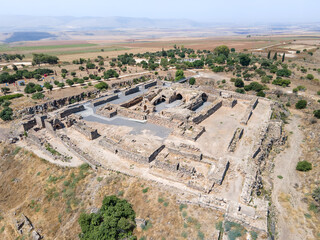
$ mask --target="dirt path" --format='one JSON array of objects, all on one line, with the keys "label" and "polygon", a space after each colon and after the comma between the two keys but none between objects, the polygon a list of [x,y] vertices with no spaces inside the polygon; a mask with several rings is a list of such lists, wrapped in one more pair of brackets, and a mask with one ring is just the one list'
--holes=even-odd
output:
[{"label": "dirt path", "polygon": [[305,207],[301,201],[303,195],[295,189],[295,185],[300,183],[298,174],[295,168],[302,152],[301,144],[304,138],[303,134],[298,127],[300,123],[300,116],[293,114],[290,121],[285,127],[288,135],[288,142],[289,146],[275,158],[275,164],[273,176],[274,187],[272,194],[272,200],[276,207],[277,211],[277,225],[276,229],[277,235],[277,239],[283,240],[293,239],[297,240],[301,239],[313,239],[311,238],[307,238],[308,234],[308,229],[305,223],[304,210]]}]

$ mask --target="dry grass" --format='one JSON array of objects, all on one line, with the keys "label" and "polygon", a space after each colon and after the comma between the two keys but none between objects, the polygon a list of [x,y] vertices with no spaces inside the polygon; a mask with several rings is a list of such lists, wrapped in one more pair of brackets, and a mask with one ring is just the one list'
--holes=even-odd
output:
[{"label": "dry grass", "polygon": [[[13,224],[14,220],[23,213],[31,220],[37,230],[48,239],[75,239],[80,230],[77,220],[81,211],[88,211],[93,208],[99,208],[104,196],[113,194],[126,199],[131,203],[138,217],[152,222],[147,229],[143,229],[139,225],[135,231],[138,239],[143,236],[155,239],[181,239],[182,232],[186,233],[189,239],[197,239],[199,232],[203,233],[206,239],[211,239],[212,234],[216,234],[215,223],[222,219],[222,214],[209,209],[204,209],[197,206],[188,206],[181,211],[177,202],[176,195],[152,183],[119,174],[101,170],[94,172],[90,170],[84,172],[85,177],[77,182],[76,187],[72,190],[66,182],[80,175],[81,169],[64,168],[51,164],[22,149],[17,153],[14,146],[1,146],[2,157],[0,162],[1,180],[2,184],[0,188],[0,215],[5,218],[0,221],[0,227],[5,226],[4,232],[0,234],[1,239],[15,239],[19,236]],[[70,207],[67,206],[70,199]],[[141,191],[148,188],[146,192]]]}]

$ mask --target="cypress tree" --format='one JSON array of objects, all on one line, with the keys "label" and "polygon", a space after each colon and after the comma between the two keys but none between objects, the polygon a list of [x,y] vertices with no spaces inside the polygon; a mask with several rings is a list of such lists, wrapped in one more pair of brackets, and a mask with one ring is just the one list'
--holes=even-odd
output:
[{"label": "cypress tree", "polygon": [[273,59],[273,60],[277,60],[277,52],[275,52]]},{"label": "cypress tree", "polygon": [[270,52],[269,50],[267,58],[270,59],[271,54],[271,50]]},{"label": "cypress tree", "polygon": [[285,53],[283,53],[282,60],[283,63],[285,59]]}]

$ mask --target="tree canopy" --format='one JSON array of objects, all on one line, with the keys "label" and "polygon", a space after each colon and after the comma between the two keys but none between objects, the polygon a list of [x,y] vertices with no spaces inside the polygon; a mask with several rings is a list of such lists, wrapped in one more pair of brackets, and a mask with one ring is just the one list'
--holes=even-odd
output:
[{"label": "tree canopy", "polygon": [[114,196],[108,196],[104,198],[102,206],[98,212],[89,214],[83,213],[80,215],[79,222],[82,231],[79,235],[81,240],[97,240],[95,239],[103,240],[126,239],[134,240],[137,238],[133,235],[133,231],[136,226],[135,221],[135,213],[130,204],[125,200],[120,199],[113,195]]},{"label": "tree canopy", "polygon": [[230,52],[229,48],[225,45],[220,45],[222,46],[219,46],[214,49],[214,53],[217,55],[223,55],[227,57],[228,57],[228,56]]}]

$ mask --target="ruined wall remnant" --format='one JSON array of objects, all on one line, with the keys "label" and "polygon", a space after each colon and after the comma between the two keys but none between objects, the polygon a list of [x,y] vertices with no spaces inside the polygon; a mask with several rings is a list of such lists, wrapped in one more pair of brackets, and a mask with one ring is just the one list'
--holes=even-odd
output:
[{"label": "ruined wall remnant", "polygon": [[99,137],[100,136],[97,131],[97,129],[93,129],[85,124],[85,122],[81,121],[77,121],[79,122],[75,122],[72,127],[77,131],[85,136],[87,139],[92,140],[93,140]]},{"label": "ruined wall remnant", "polygon": [[36,119],[34,118],[30,118],[32,119],[28,119],[24,120],[21,124],[22,128],[22,131],[27,131],[31,129],[35,126],[37,125]]},{"label": "ruined wall remnant", "polygon": [[126,96],[140,91],[138,86],[134,87],[133,87],[125,91],[124,92],[125,97]]},{"label": "ruined wall remnant", "polygon": [[228,149],[229,152],[234,152],[236,150],[237,144],[241,138],[242,138],[244,129],[242,128],[237,128],[234,133],[232,138],[229,144]]},{"label": "ruined wall remnant", "polygon": [[105,96],[92,102],[92,105],[95,107],[109,102],[114,100],[118,99],[118,94],[111,94],[113,95]]},{"label": "ruined wall remnant", "polygon": [[79,111],[84,111],[85,109],[83,105],[81,103],[80,105],[76,104],[75,105],[69,106],[60,110],[57,112],[57,116],[60,118],[63,118],[68,116],[74,113],[81,112]]},{"label": "ruined wall remnant", "polygon": [[74,102],[79,102],[83,100],[87,97],[91,97],[97,95],[99,92],[99,90],[92,90],[94,91],[84,92],[79,94],[50,101],[34,106],[25,108],[14,112],[14,117],[19,118],[25,115],[30,114],[41,114],[56,110],[62,107],[73,103]]},{"label": "ruined wall remnant", "polygon": [[237,100],[235,99],[230,98],[228,99],[223,99],[223,106],[227,107],[232,108],[237,104]]},{"label": "ruined wall remnant", "polygon": [[147,89],[157,85],[157,81],[152,81],[154,82],[147,83],[144,85],[144,89]]},{"label": "ruined wall remnant", "polygon": [[46,115],[36,115],[35,118],[37,125],[39,128],[45,128],[45,125],[44,120],[48,118],[47,117]]},{"label": "ruined wall remnant", "polygon": [[220,158],[217,164],[213,164],[212,163],[211,168],[209,171],[208,178],[214,180],[217,184],[221,185],[225,177],[225,176],[230,164],[230,162],[226,159]]},{"label": "ruined wall remnant", "polygon": [[211,104],[203,109],[193,117],[192,121],[197,124],[198,124],[205,120],[206,119],[219,109],[222,105],[222,100],[217,100]]},{"label": "ruined wall remnant", "polygon": [[147,164],[153,161],[157,156],[165,147],[166,146],[161,144],[150,148],[142,152],[135,149],[134,145],[130,146],[129,146],[121,141],[115,141],[105,136],[99,141],[99,145],[105,148],[110,151],[111,151],[120,156],[134,161],[140,163]]}]

